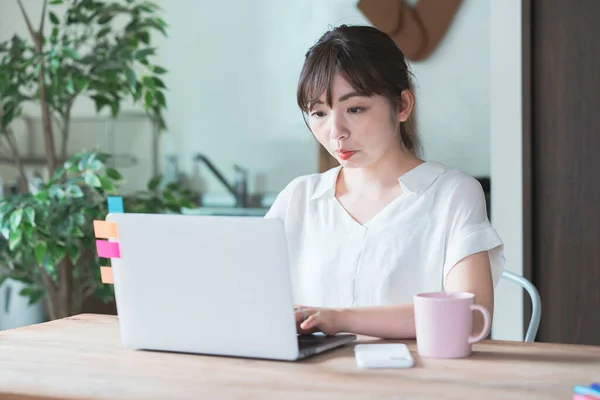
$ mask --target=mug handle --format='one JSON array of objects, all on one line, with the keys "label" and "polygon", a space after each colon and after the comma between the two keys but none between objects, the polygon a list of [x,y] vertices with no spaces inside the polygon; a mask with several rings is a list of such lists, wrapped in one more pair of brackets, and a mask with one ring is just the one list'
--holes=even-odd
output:
[{"label": "mug handle", "polygon": [[472,335],[468,338],[468,343],[471,344],[478,342],[482,340],[488,336],[491,326],[491,318],[489,313],[487,309],[480,305],[474,304],[470,306],[472,312],[475,310],[481,312],[484,318],[484,326],[481,333],[478,336]]}]

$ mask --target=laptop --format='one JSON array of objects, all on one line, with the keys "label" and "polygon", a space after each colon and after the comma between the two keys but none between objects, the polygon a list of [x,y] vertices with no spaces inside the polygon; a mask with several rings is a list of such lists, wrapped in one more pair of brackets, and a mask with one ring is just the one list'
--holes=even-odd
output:
[{"label": "laptop", "polygon": [[165,214],[110,213],[105,220],[117,223],[118,239],[110,239],[119,243],[120,257],[111,259],[121,338],[125,348],[278,360],[297,360],[353,342],[357,337],[351,334],[327,335],[319,334],[301,335],[297,333],[284,227],[281,220],[236,216],[196,216]]}]

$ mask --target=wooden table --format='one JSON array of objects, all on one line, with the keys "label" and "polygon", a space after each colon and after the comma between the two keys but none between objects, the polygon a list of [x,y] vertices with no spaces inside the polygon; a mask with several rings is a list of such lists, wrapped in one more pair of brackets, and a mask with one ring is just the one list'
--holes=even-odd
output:
[{"label": "wooden table", "polygon": [[[327,399],[514,399],[571,399],[573,386],[600,380],[600,347],[533,343],[486,341],[474,346],[474,354],[469,358],[457,360],[419,359],[414,341],[406,341],[417,363],[413,369],[364,370],[356,367],[352,346],[335,350],[298,362],[285,362],[128,350],[121,346],[117,316],[84,314],[61,320],[0,332],[0,399],[200,399],[239,398],[264,399],[271,398],[294,399],[318,398]],[[359,342],[374,341],[369,338],[360,338]]]}]

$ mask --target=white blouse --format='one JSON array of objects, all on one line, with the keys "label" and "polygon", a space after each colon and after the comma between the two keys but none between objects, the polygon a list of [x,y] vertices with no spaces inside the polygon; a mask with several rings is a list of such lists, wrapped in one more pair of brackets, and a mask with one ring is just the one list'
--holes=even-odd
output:
[{"label": "white blouse", "polygon": [[372,306],[412,302],[413,294],[423,292],[443,290],[446,276],[456,263],[467,256],[482,251],[489,252],[494,286],[500,279],[505,263],[503,242],[488,220],[483,190],[477,180],[459,171],[451,170],[436,162],[425,162],[398,178],[403,193],[364,225],[355,221],[340,204],[334,195],[339,166],[320,174],[307,175],[296,178],[281,191],[265,218],[278,218],[284,221],[295,304],[327,307]]}]

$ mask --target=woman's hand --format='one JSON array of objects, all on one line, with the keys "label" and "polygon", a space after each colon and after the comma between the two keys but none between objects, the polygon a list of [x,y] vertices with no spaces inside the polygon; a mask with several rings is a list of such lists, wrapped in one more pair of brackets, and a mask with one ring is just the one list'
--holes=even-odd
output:
[{"label": "woman's hand", "polygon": [[301,334],[310,334],[316,332],[321,332],[327,335],[335,335],[341,331],[342,321],[342,313],[338,310],[326,308],[296,307],[295,310],[297,332]]}]

